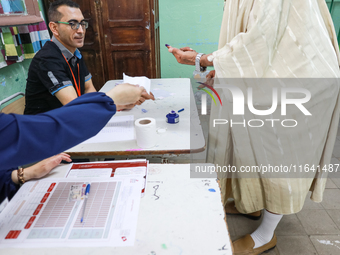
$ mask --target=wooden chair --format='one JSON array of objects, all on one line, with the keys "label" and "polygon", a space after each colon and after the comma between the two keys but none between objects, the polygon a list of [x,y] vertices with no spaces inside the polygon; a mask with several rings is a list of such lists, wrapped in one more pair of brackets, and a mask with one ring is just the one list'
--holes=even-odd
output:
[{"label": "wooden chair", "polygon": [[[25,94],[21,92],[18,92],[8,97],[1,101],[0,102],[0,112],[3,113],[10,114],[8,113],[22,114],[24,113],[25,105]],[[22,97],[14,101],[6,106],[2,108],[2,105],[19,96],[23,96]]]}]

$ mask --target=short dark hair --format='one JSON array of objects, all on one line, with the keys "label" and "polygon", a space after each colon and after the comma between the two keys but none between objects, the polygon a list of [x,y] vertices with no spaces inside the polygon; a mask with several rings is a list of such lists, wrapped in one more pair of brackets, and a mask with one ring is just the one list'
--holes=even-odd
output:
[{"label": "short dark hair", "polygon": [[60,6],[66,6],[74,8],[80,8],[80,6],[76,3],[70,0],[59,0],[52,2],[49,7],[48,16],[49,21],[55,22],[53,21],[58,21],[62,18],[62,14],[57,10]]}]

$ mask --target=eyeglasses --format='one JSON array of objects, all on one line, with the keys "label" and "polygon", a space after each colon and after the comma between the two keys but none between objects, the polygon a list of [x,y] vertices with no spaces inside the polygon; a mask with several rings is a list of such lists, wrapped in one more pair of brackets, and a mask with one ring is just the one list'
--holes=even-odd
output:
[{"label": "eyeglasses", "polygon": [[55,23],[66,24],[71,26],[71,29],[76,30],[78,30],[80,26],[81,25],[83,29],[87,29],[88,27],[88,21],[84,21],[84,20],[80,22],[75,21],[67,22],[57,21],[53,23]]}]

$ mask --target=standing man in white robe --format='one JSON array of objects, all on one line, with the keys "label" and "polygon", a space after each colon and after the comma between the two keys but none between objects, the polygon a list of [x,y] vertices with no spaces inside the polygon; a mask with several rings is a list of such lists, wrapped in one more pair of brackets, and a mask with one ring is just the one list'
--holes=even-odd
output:
[{"label": "standing man in white robe", "polygon": [[[219,42],[219,49],[211,54],[202,55],[199,60],[201,66],[214,66],[215,72],[215,87],[221,95],[223,106],[212,104],[209,134],[208,155],[207,162],[222,166],[232,165],[239,169],[245,166],[288,166],[296,167],[309,165],[326,169],[321,171],[306,171],[274,177],[270,174],[257,173],[250,176],[243,173],[230,173],[226,175],[219,174],[223,202],[227,211],[235,205],[234,211],[249,215],[265,208],[262,223],[255,232],[233,242],[234,254],[260,254],[275,247],[277,241],[274,230],[284,214],[298,213],[302,209],[308,190],[312,191],[311,200],[321,203],[336,136],[339,120],[339,92],[340,64],[339,48],[333,24],[325,0],[226,0]],[[260,78],[272,78],[276,81],[273,86],[282,89],[290,86],[310,92],[311,98],[303,105],[312,115],[307,117],[299,108],[294,106],[288,107],[285,119],[295,119],[299,125],[290,129],[279,126],[269,126],[257,128],[223,125],[213,125],[213,119],[236,119],[241,117],[233,115],[233,103],[229,90],[222,86],[231,78],[240,78],[238,85],[245,96],[248,88],[252,88],[254,105],[258,109],[270,109],[272,101],[272,88],[268,85],[261,87],[263,82]],[[169,50],[181,64],[195,65],[197,53],[189,48],[178,49],[168,46]],[[264,119],[269,116],[257,116],[246,110],[242,120],[257,119]],[[282,117],[279,106],[272,118]],[[244,78],[258,78],[251,81],[247,82]],[[234,203],[227,202],[229,198],[234,198]],[[294,78],[294,80],[282,78]]]}]

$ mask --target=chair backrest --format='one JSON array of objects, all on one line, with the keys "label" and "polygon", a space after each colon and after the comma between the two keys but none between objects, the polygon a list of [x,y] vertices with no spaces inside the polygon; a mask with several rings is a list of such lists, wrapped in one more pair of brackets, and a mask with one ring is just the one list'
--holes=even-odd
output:
[{"label": "chair backrest", "polygon": [[[9,97],[1,101],[0,102],[0,112],[3,113],[10,114],[8,113],[22,114],[24,113],[25,105],[25,94],[21,92],[18,92]],[[18,99],[9,104],[3,108],[1,110],[1,106],[7,102],[17,97],[20,96],[22,97]]]}]

